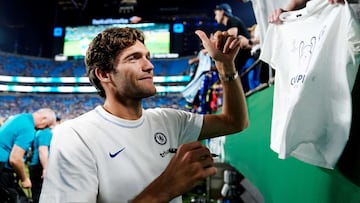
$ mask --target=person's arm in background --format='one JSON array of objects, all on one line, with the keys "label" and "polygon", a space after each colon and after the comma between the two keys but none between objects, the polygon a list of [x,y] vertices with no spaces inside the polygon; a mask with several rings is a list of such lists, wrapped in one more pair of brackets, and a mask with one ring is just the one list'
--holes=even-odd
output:
[{"label": "person's arm in background", "polygon": [[297,10],[305,7],[306,3],[310,0],[291,0],[284,10],[287,11]]},{"label": "person's arm in background", "polygon": [[25,150],[15,144],[12,149],[10,154],[9,161],[10,164],[15,171],[18,177],[20,178],[22,187],[25,188],[31,188],[32,185],[30,179],[27,175],[25,171],[24,157],[25,151]]},{"label": "person's arm in background", "polygon": [[[269,15],[268,19],[269,23],[277,24],[281,24],[282,22],[279,17],[283,12],[292,11],[304,8],[309,0],[291,0],[285,9],[281,8],[276,9]],[[338,3],[344,4],[345,2],[345,0],[329,0],[327,1],[331,4]]]},{"label": "person's arm in background", "polygon": [[49,127],[51,128],[47,128],[37,132],[39,133],[37,137],[38,139],[38,144],[39,160],[43,170],[42,173],[42,178],[44,178],[46,172],[49,155],[49,150],[51,142],[52,136],[52,130],[51,130],[54,126]]},{"label": "person's arm in background", "polygon": [[188,61],[188,64],[191,65],[194,63],[195,63],[199,62],[199,58],[197,56],[192,58],[191,57]]},{"label": "person's arm in background", "polygon": [[330,4],[338,3],[343,4],[345,3],[345,0],[328,0]]},{"label": "person's arm in background", "polygon": [[232,27],[227,30],[227,31],[230,35],[237,36],[238,36],[239,32],[237,27]]},{"label": "person's arm in background", "polygon": [[46,171],[46,169],[48,161],[48,154],[49,156],[48,150],[48,146],[39,146],[38,148],[39,154],[39,158],[41,165],[43,169],[42,174],[42,178],[44,178]]}]

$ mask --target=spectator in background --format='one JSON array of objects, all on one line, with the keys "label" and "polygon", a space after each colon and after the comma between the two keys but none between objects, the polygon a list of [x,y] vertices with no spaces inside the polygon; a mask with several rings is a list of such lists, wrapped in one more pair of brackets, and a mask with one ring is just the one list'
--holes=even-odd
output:
[{"label": "spectator in background", "polygon": [[214,86],[219,79],[218,73],[215,66],[211,66],[211,70],[207,71],[199,89],[199,105],[197,111],[198,113],[203,114],[209,114],[216,113],[217,109],[216,101],[217,99],[213,93],[216,93],[212,90],[214,90]]},{"label": "spectator in background", "polygon": [[[232,9],[230,5],[226,3],[224,3],[216,6],[214,10],[215,18],[216,22],[225,26],[227,32],[231,35],[236,36],[236,37],[241,36],[247,39],[251,38],[250,34],[246,26],[242,20],[232,14]],[[237,55],[235,61],[235,65],[239,73],[241,72],[244,66],[247,62],[250,57],[251,59],[251,48],[242,46]],[[244,77],[245,78],[241,78],[243,85],[244,90],[246,93],[249,89],[248,83],[246,78]]]},{"label": "spectator in background", "polygon": [[[183,96],[188,103],[186,107],[192,112],[196,112],[199,113],[205,109],[201,107],[205,102],[205,98],[203,89],[204,85],[208,79],[208,74],[211,70],[211,68],[215,65],[214,62],[208,54],[206,49],[202,48],[199,52],[196,57],[190,58],[187,63],[193,66],[194,72],[191,78],[191,82],[186,85],[185,89],[182,93]],[[210,35],[210,40],[214,40],[213,38],[213,34]],[[215,67],[215,71],[217,71],[216,69]]]},{"label": "spectator in background", "polygon": [[[224,32],[215,32],[215,41],[210,40],[203,31],[196,31],[208,53],[214,60],[223,84],[224,100],[222,112],[215,115],[202,115],[174,109],[165,108],[143,109],[141,100],[156,94],[156,88],[153,81],[153,75],[154,67],[150,60],[150,54],[144,43],[144,36],[141,31],[133,28],[122,28],[116,27],[106,29],[97,35],[90,44],[85,59],[88,75],[91,82],[97,89],[100,96],[105,98],[104,104],[74,119],[66,121],[56,127],[54,133],[49,161],[39,202],[170,202],[181,202],[181,195],[190,190],[200,181],[216,173],[213,160],[209,150],[197,140],[232,134],[246,128],[248,124],[248,115],[244,93],[233,61],[239,49],[240,43],[239,38]],[[170,150],[177,147],[177,152]]]},{"label": "spectator in background", "polygon": [[[36,130],[46,128],[54,124],[57,119],[53,110],[47,108],[43,108],[31,113],[18,114],[8,118],[0,128],[0,186],[9,190],[17,196],[16,192],[23,192],[18,190],[18,180],[20,180],[22,188],[31,188],[32,184],[25,170],[24,157],[25,153],[29,148],[34,139]],[[13,175],[15,171],[16,177]]]},{"label": "spectator in background", "polygon": [[241,40],[241,47],[252,50],[251,51],[251,56],[247,61],[247,62],[243,68],[242,73],[242,74],[246,74],[242,77],[247,77],[247,79],[249,90],[252,90],[256,88],[260,83],[259,79],[260,75],[260,68],[257,61],[260,55],[260,40],[259,36],[258,29],[256,29],[257,25],[255,24],[249,28],[248,29],[250,33],[250,38],[246,38],[243,36],[239,36]]},{"label": "spectator in background", "polygon": [[232,14],[232,9],[230,5],[226,3],[224,3],[216,6],[214,10],[215,18],[216,22],[225,26],[227,31],[230,35],[236,36],[240,35],[246,37],[246,38],[250,38],[250,34],[246,26],[242,20]]},{"label": "spectator in background", "polygon": [[[201,82],[199,83],[195,83],[192,85],[198,85],[196,97],[190,105],[188,105],[192,107],[191,111],[202,114],[208,114],[215,113],[217,109],[216,102],[213,101],[217,99],[213,91],[213,87],[215,83],[219,80],[218,72],[215,66],[214,60],[209,57],[208,68],[204,69],[198,66],[205,64],[200,64],[200,60],[204,60],[203,56],[208,54],[206,49],[202,49],[199,54],[195,57],[189,59],[189,64],[193,64],[198,67],[194,68],[202,74],[200,74]],[[210,40],[213,40],[214,35],[212,33],[210,36]],[[199,75],[197,72],[195,75]],[[196,78],[193,79],[196,80]]]},{"label": "spectator in background", "polygon": [[[37,130],[36,133],[35,138],[33,142],[32,149],[32,156],[29,165],[29,170],[30,178],[32,185],[31,189],[32,199],[33,203],[38,203],[41,191],[44,176],[45,176],[50,149],[50,145],[52,137],[52,130],[55,126],[54,125],[43,129]],[[59,124],[61,121],[60,117],[56,117],[56,124]]]}]

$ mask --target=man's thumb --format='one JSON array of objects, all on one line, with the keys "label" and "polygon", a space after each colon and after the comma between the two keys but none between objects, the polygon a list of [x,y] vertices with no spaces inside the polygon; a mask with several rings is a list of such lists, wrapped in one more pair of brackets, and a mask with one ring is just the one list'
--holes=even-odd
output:
[{"label": "man's thumb", "polygon": [[208,47],[208,46],[210,42],[210,41],[205,32],[201,30],[196,30],[195,33],[200,39],[201,40],[203,45],[205,48]]}]

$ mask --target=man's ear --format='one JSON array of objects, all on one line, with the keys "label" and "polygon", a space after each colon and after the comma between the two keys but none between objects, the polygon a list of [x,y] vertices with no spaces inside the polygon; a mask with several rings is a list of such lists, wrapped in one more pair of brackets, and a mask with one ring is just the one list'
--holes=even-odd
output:
[{"label": "man's ear", "polygon": [[105,82],[109,82],[110,80],[110,74],[111,73],[107,72],[100,70],[102,69],[96,68],[95,73],[99,80]]}]

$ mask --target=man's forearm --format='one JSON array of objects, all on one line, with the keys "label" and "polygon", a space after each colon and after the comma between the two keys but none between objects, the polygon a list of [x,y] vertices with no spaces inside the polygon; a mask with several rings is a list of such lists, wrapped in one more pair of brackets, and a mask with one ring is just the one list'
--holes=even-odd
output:
[{"label": "man's forearm", "polygon": [[[244,91],[241,84],[239,76],[236,77],[238,78],[231,78],[231,80],[224,81],[224,80],[221,81],[223,89],[223,100],[222,113],[227,115],[231,115],[231,119],[229,119],[235,123],[233,124],[239,126],[241,130],[246,128],[248,124],[248,117],[246,101]],[[235,68],[233,71],[236,72]]]},{"label": "man's forearm", "polygon": [[11,165],[14,169],[17,175],[20,179],[22,181],[23,181],[27,178],[28,178],[25,171],[25,165],[23,161],[24,160],[17,160],[12,163],[11,164]]},{"label": "man's forearm", "polygon": [[38,150],[39,150],[39,158],[41,165],[43,169],[46,169],[48,161],[48,147],[46,146],[40,146]]}]

